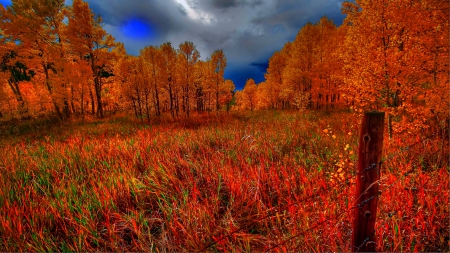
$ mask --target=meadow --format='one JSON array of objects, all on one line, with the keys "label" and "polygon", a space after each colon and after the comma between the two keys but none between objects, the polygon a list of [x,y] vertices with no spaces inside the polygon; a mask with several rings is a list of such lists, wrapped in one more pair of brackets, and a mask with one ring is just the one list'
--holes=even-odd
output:
[{"label": "meadow", "polygon": [[[148,124],[123,116],[91,120],[60,123],[41,121],[2,124],[0,128],[0,251],[190,251],[307,251],[312,252],[335,251],[351,251],[351,241],[358,140],[361,117],[346,111],[305,113],[272,111],[196,115],[184,120],[154,120]],[[376,226],[377,251],[449,251],[449,158],[448,141],[428,136],[394,135],[390,141],[386,135],[384,143],[379,202]]]}]

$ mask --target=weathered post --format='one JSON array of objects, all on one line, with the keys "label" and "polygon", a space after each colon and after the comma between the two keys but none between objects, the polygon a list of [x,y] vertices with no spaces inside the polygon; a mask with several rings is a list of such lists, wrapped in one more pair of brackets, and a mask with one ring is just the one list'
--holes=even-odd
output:
[{"label": "weathered post", "polygon": [[358,153],[358,166],[355,197],[356,208],[354,210],[353,232],[352,241],[352,252],[374,252],[376,248],[374,227],[376,219],[377,205],[379,193],[379,185],[377,181],[380,179],[381,157],[383,144],[384,120],[385,112],[366,112],[363,119],[360,135]]}]

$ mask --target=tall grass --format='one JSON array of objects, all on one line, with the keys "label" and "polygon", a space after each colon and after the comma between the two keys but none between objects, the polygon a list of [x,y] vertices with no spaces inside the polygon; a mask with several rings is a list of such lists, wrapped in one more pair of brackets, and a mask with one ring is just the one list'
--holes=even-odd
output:
[{"label": "tall grass", "polygon": [[[298,236],[274,250],[305,251],[351,251],[351,212],[302,234],[304,230],[353,206],[354,180],[359,119],[343,112],[326,115],[309,114],[301,115],[291,112],[257,112],[225,115],[202,115],[179,121],[162,121],[147,125],[123,118],[42,127],[38,129],[14,127],[0,141],[0,165],[2,172],[0,183],[0,250],[6,251],[264,251],[291,237]],[[439,141],[432,139],[403,152],[397,152],[416,137],[399,137],[385,142],[384,155],[399,153],[383,164],[380,201],[377,219],[377,249],[381,251],[449,251],[449,173],[448,160],[435,156]],[[413,172],[404,178],[402,174],[412,168]]]}]

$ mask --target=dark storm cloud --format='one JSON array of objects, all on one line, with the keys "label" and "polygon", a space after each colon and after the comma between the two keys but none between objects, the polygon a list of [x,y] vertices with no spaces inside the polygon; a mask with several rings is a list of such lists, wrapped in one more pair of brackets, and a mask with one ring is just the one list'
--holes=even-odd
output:
[{"label": "dark storm cloud", "polygon": [[[147,45],[159,45],[169,40],[176,49],[183,41],[192,41],[200,52],[203,60],[207,58],[215,49],[223,49],[228,60],[226,76],[236,82],[245,82],[249,78],[256,77],[255,81],[262,80],[265,70],[262,65],[276,51],[281,49],[286,42],[293,40],[301,27],[309,21],[315,23],[324,15],[333,20],[339,25],[344,17],[340,13],[340,1],[334,0],[173,0],[87,0],[94,12],[101,15],[105,23],[105,29],[119,41],[124,42],[128,53],[138,54],[140,49]],[[123,27],[130,25],[130,20],[136,20],[147,25],[152,32],[150,37],[137,39],[124,33]],[[245,73],[249,74],[245,78]],[[70,4],[70,0],[66,1]]]},{"label": "dark storm cloud", "polygon": [[236,8],[249,7],[254,8],[264,3],[264,0],[211,0],[207,1],[203,0],[187,0],[187,1],[193,8],[207,10],[215,9],[222,10],[232,8]]},{"label": "dark storm cloud", "polygon": [[249,65],[245,66],[231,66],[226,69],[224,76],[227,79],[232,79],[235,85],[236,89],[240,90],[244,88],[246,81],[251,78],[257,83],[264,81],[264,77],[265,76],[261,75],[261,71],[257,68]]},{"label": "dark storm cloud", "polygon": [[251,66],[258,68],[260,72],[266,72],[266,71],[268,67],[268,62],[266,61],[262,62],[254,62],[250,63],[250,67]]},{"label": "dark storm cloud", "polygon": [[237,5],[237,1],[235,0],[212,0],[211,2],[213,6],[220,9],[222,8],[226,8],[235,7]]}]

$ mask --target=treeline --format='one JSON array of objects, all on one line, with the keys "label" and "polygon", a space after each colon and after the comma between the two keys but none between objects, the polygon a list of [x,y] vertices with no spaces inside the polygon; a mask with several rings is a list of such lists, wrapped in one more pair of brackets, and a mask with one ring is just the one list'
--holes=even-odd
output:
[{"label": "treeline", "polygon": [[217,50],[205,61],[200,60],[200,54],[192,42],[181,43],[175,50],[169,42],[159,46],[149,46],[140,51],[140,56],[131,56],[126,53],[123,44],[116,42],[112,36],[103,30],[101,18],[94,15],[86,2],[74,0],[72,6],[64,6],[64,0],[47,1],[43,0],[13,1],[11,6],[7,8],[0,6],[0,46],[1,63],[0,116],[18,116],[22,119],[55,113],[62,120],[72,117],[84,117],[87,113],[103,118],[105,110],[133,110],[137,118],[150,118],[151,114],[159,115],[163,112],[170,112],[172,116],[189,115],[191,111],[205,112],[231,108],[231,102],[235,89],[232,80],[224,80],[224,71],[227,65],[226,58],[222,50]]},{"label": "treeline", "polygon": [[227,62],[223,51],[217,50],[205,61],[200,60],[200,54],[192,42],[184,42],[176,49],[168,42],[158,46],[149,46],[141,50],[139,57],[128,55],[123,46],[103,30],[101,19],[93,14],[87,3],[80,0],[74,0],[72,6],[64,6],[64,0],[47,1],[43,0],[13,1],[10,7],[0,9],[0,46],[1,63],[0,116],[8,114],[26,118],[55,113],[62,120],[71,117],[83,117],[88,114],[104,117],[104,111],[129,110],[142,120],[167,112],[175,117],[192,113],[221,110],[290,109],[302,110],[313,109],[350,108],[356,111],[382,110],[387,112],[391,130],[412,132],[431,126],[441,130],[448,128],[449,112],[449,2],[437,0],[360,0],[342,3],[342,11],[347,16],[340,27],[325,17],[316,23],[309,23],[302,27],[293,42],[289,42],[270,58],[264,82],[257,84],[250,78],[242,91],[234,92],[234,84],[223,77]]},{"label": "treeline", "polygon": [[62,121],[74,115],[84,115],[88,110],[99,117],[104,117],[104,108],[111,101],[107,98],[110,94],[105,91],[105,87],[111,82],[109,78],[113,75],[114,66],[120,55],[124,53],[124,48],[122,44],[115,42],[114,38],[103,30],[101,18],[94,16],[87,3],[77,0],[73,0],[73,6],[69,7],[64,5],[64,0],[47,1],[43,0],[32,0],[28,1],[12,1],[12,5],[6,9],[0,5],[0,28],[2,84],[2,106],[0,110],[13,113],[17,112],[21,118],[35,117],[41,115],[46,115],[50,111],[55,112]]},{"label": "treeline", "polygon": [[222,50],[217,50],[205,61],[199,60],[200,54],[191,41],[180,44],[179,49],[175,50],[169,42],[157,47],[153,46],[145,47],[137,57],[127,55],[119,60],[116,67],[117,81],[120,85],[120,93],[131,106],[136,116],[141,118],[144,114],[148,120],[153,111],[158,117],[163,112],[169,112],[173,118],[182,115],[189,116],[191,111],[201,112],[221,110],[224,106],[228,110],[230,110],[235,87],[231,80],[224,80],[223,74],[227,64],[226,58]]},{"label": "treeline", "polygon": [[236,97],[239,108],[254,109],[284,108],[313,109],[340,107],[350,108],[356,111],[382,110],[388,114],[389,134],[393,131],[413,133],[430,126],[445,136],[448,131],[450,95],[449,74],[449,1],[431,0],[359,0],[342,3],[342,12],[347,15],[342,25],[338,27],[325,17],[315,24],[309,23],[302,28],[293,42],[288,43],[271,57],[264,82],[257,85],[250,79],[242,91],[237,92]]},{"label": "treeline", "polygon": [[243,91],[236,94],[238,103],[241,108],[256,109],[297,109],[301,110],[310,109],[332,108],[348,103],[342,95],[343,78],[342,73],[343,62],[339,55],[344,45],[345,31],[345,26],[338,27],[324,16],[317,24],[308,23],[300,30],[293,42],[286,43],[284,47],[270,58],[268,67],[264,82],[256,85],[253,80],[248,80]]}]

